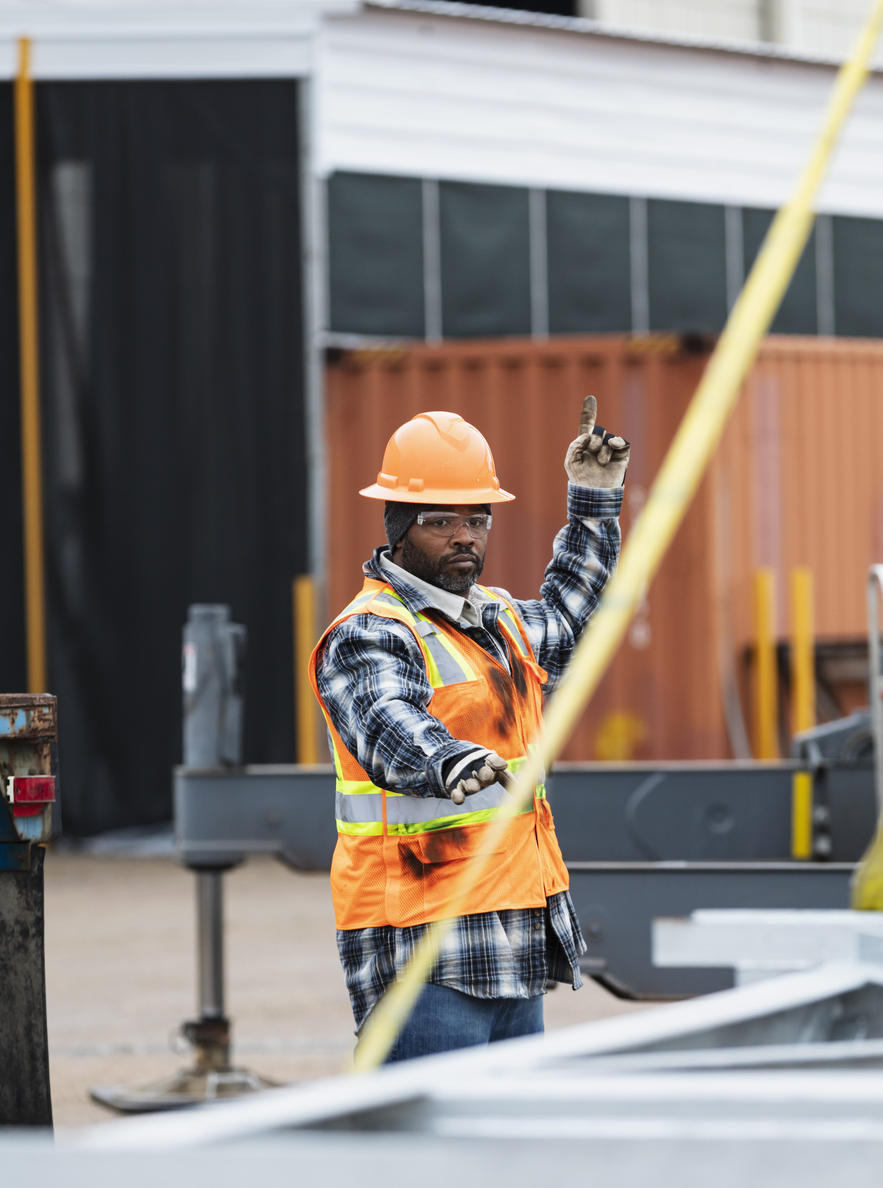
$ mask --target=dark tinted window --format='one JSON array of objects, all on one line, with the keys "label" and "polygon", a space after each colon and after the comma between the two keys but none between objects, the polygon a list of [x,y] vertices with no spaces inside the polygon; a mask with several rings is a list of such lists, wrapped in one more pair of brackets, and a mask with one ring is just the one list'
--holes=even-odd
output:
[{"label": "dark tinted window", "polygon": [[421,180],[351,173],[335,173],[328,181],[328,206],[330,328],[335,331],[372,335],[424,337],[424,318],[422,202]]},{"label": "dark tinted window", "polygon": [[719,331],[723,326],[727,317],[724,207],[717,205],[651,199],[648,203],[648,258],[650,326],[652,330],[699,331]]},{"label": "dark tinted window", "polygon": [[551,333],[628,331],[631,327],[629,224],[629,200],[625,197],[551,191],[547,193],[549,328]]},{"label": "dark tinted window", "polygon": [[526,189],[500,186],[459,183],[440,183],[440,217],[443,333],[447,337],[457,337],[530,334],[531,329],[529,221],[529,195]]},{"label": "dark tinted window", "polygon": [[883,337],[883,221],[863,218],[833,217],[835,316],[835,327],[837,335],[871,337]]}]

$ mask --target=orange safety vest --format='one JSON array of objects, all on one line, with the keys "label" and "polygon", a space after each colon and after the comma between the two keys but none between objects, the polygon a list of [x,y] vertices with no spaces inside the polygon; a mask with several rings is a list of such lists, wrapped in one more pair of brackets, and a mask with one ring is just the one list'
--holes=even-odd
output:
[{"label": "orange safety vest", "polygon": [[[343,930],[385,925],[405,927],[444,918],[447,904],[470,857],[482,852],[490,821],[511,810],[512,797],[497,783],[468,798],[462,807],[443,797],[415,797],[378,788],[344,745],[327,712],[316,680],[317,658],[332,627],[357,614],[396,620],[410,628],[420,649],[433,695],[427,710],[442,722],[453,736],[497,751],[517,772],[538,733],[542,711],[542,687],[548,676],[538,665],[516,610],[503,598],[485,589],[488,597],[502,603],[498,622],[508,645],[512,674],[469,637],[454,628],[439,611],[411,612],[389,584],[368,577],[359,596],[333,621],[318,643],[310,662],[311,682],[328,724],[336,771],[336,811],[338,838],[330,874],[337,927]],[[544,906],[548,896],[568,889],[569,879],[559,848],[543,784],[539,784],[531,801],[511,821],[503,841],[471,893],[463,914]]]}]

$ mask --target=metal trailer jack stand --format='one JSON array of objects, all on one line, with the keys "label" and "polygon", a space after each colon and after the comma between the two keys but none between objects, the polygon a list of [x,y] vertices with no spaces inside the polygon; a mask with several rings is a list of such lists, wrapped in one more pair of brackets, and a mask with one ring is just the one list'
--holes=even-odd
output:
[{"label": "metal trailer jack stand", "polygon": [[[231,1064],[231,1026],[225,1012],[223,922],[223,875],[242,861],[224,856],[201,855],[197,860],[185,862],[196,874],[198,990],[199,1016],[182,1024],[181,1032],[194,1049],[194,1064],[167,1079],[139,1086],[96,1086],[90,1091],[94,1100],[119,1112],[136,1113],[174,1109],[276,1087],[276,1083]],[[243,702],[239,684],[239,673],[245,649],[246,629],[229,621],[229,608],[221,605],[191,605],[183,639],[184,764],[229,773],[241,767]]]},{"label": "metal trailer jack stand", "polygon": [[57,749],[56,698],[48,695],[0,694],[0,1126],[52,1126],[45,996],[43,845],[60,835],[60,812],[56,797]]}]

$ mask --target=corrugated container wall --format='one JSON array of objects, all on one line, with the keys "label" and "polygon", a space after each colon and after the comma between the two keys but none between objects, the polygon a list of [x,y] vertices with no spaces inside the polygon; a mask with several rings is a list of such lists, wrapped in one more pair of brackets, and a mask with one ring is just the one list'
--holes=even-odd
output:
[{"label": "corrugated container wall", "polygon": [[[750,719],[745,661],[751,640],[751,580],[757,565],[773,565],[778,575],[780,636],[787,638],[787,574],[794,564],[810,564],[815,575],[817,632],[831,641],[859,639],[865,634],[863,575],[874,556],[883,557],[883,477],[873,463],[883,452],[883,343],[770,338],[765,345],[716,458],[621,648],[563,755],[564,759],[723,758],[733,754],[734,718]],[[565,517],[564,453],[576,432],[582,397],[596,394],[601,423],[625,435],[633,445],[621,528],[627,535],[709,357],[704,344],[669,338],[598,337],[553,340],[545,343],[513,340],[342,353],[330,359],[327,375],[327,428],[329,444],[329,612],[337,613],[361,585],[360,564],[383,539],[382,504],[358,497],[358,489],[375,480],[386,442],[396,426],[424,409],[446,409],[460,413],[488,437],[503,486],[518,498],[496,510],[483,583],[502,586],[518,598],[536,598],[554,537]]]}]

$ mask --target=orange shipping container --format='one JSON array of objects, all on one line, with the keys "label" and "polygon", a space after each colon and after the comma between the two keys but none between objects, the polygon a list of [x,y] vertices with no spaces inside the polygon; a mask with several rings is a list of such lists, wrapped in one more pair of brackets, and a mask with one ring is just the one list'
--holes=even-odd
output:
[{"label": "orange shipping container", "polygon": [[[741,751],[742,722],[749,719],[746,659],[751,641],[751,580],[757,565],[770,565],[778,574],[778,635],[787,639],[787,576],[792,565],[809,565],[815,577],[817,634],[828,642],[860,641],[865,634],[864,575],[873,558],[883,558],[883,475],[875,459],[883,454],[883,343],[771,337],[764,346],[721,448],[610,670],[567,746],[563,759],[679,759],[728,757]],[[328,610],[342,609],[360,583],[360,564],[383,539],[382,504],[360,498],[357,489],[375,480],[387,439],[399,424],[424,409],[447,409],[462,414],[489,438],[502,484],[518,501],[497,508],[483,581],[524,598],[536,597],[565,509],[564,453],[576,430],[582,397],[591,391],[598,398],[600,421],[633,443],[621,528],[627,534],[707,362],[707,345],[673,338],[597,337],[534,341],[506,340],[339,353],[328,364],[329,536]]]}]

